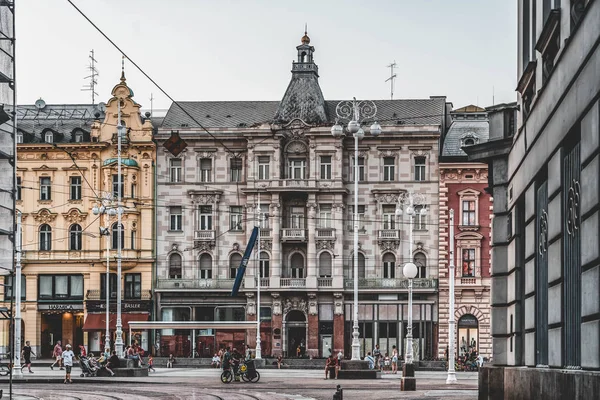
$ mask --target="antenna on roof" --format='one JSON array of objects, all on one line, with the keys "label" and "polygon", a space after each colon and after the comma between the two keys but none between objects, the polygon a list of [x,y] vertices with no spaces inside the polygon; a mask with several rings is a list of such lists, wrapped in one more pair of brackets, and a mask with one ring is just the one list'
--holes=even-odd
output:
[{"label": "antenna on roof", "polygon": [[496,104],[495,103],[495,88],[493,85],[492,98],[492,105]]},{"label": "antenna on roof", "polygon": [[153,114],[153,101],[154,99],[153,94],[152,92],[150,97],[149,101],[150,99],[150,103],[151,111],[150,109],[151,115],[152,118]]},{"label": "antenna on roof", "polygon": [[394,83],[397,76],[394,72],[394,68],[395,69],[397,65],[395,61],[386,67],[391,69],[390,76],[385,82],[391,81],[390,82],[390,94],[391,100],[393,100],[394,90]]},{"label": "antenna on roof", "polygon": [[87,68],[91,74],[83,78],[89,80],[87,84],[80,91],[87,91],[91,92],[92,104],[95,104],[95,96],[99,94],[95,92],[96,85],[98,84],[97,77],[99,73],[95,65],[97,62],[94,57],[94,50],[92,49],[89,56],[89,64]]}]

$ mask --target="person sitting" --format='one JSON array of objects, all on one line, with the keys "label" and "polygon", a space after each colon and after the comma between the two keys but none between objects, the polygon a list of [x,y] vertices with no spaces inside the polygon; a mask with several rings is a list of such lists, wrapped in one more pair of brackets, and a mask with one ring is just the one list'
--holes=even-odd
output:
[{"label": "person sitting", "polygon": [[280,354],[277,358],[277,361],[276,361],[278,369],[281,369],[281,365],[283,365],[283,360],[281,355]]},{"label": "person sitting", "polygon": [[369,365],[369,369],[374,369],[375,365],[375,360],[371,354],[371,352],[368,352],[366,358],[365,356],[365,361],[368,361]]},{"label": "person sitting", "polygon": [[173,354],[170,354],[168,359],[167,362],[167,368],[173,368],[173,364],[176,363],[176,359],[174,358]]},{"label": "person sitting", "polygon": [[385,356],[383,360],[381,371],[382,372],[386,371],[390,369],[390,366],[391,360],[389,356],[389,353],[385,353]]},{"label": "person sitting", "polygon": [[120,366],[120,361],[117,355],[116,356],[116,351],[113,351],[111,356],[106,364],[104,368],[113,376],[115,375],[112,369],[121,367]]},{"label": "person sitting", "polygon": [[214,355],[211,362],[211,366],[214,368],[220,368],[220,359],[218,355],[216,354],[214,354]]},{"label": "person sitting", "polygon": [[336,375],[336,380],[337,378],[337,371],[336,367],[337,363],[337,358],[331,355],[326,359],[325,372],[325,379],[328,379],[331,370],[334,370]]}]

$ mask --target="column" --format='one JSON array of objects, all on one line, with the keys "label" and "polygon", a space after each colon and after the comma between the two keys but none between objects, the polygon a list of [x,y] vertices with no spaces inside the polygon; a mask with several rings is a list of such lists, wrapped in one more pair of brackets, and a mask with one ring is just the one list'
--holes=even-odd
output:
[{"label": "column", "polygon": [[281,260],[281,241],[280,237],[281,227],[281,206],[279,202],[279,194],[273,194],[270,207],[270,224],[272,231],[272,241],[270,281],[270,288],[280,288],[280,279],[282,275]]},{"label": "column", "polygon": [[318,308],[317,293],[308,293],[308,312],[307,321],[308,325],[306,345],[307,353],[310,357],[318,357],[319,339],[319,327]]},{"label": "column", "polygon": [[332,274],[333,278],[332,287],[339,289],[343,289],[344,281],[343,270],[344,262],[350,262],[349,260],[345,260],[343,248],[344,234],[345,236],[344,223],[348,221],[344,221],[344,205],[341,198],[338,199],[336,195],[336,203],[333,208],[333,225],[335,229],[335,240],[333,244],[333,253],[335,256],[333,259],[333,269]]},{"label": "column", "polygon": [[279,293],[271,293],[273,301],[272,316],[272,330],[273,340],[272,355],[276,357],[283,354],[282,328],[282,310],[281,301]]},{"label": "column", "polygon": [[334,304],[333,339],[333,354],[337,354],[340,350],[344,353],[344,298],[343,293],[333,293],[334,300]]},{"label": "column", "polygon": [[307,224],[308,234],[306,268],[307,272],[306,277],[306,288],[317,288],[317,266],[318,262],[316,258],[316,244],[315,240],[316,224],[316,206],[317,208],[316,200],[314,195],[309,195],[309,201],[307,205],[308,209],[308,213]]}]

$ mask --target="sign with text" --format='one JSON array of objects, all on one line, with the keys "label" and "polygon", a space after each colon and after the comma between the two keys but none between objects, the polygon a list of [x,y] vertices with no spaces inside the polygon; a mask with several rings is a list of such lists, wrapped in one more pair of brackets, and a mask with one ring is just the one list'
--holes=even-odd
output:
[{"label": "sign with text", "polygon": [[[128,300],[122,302],[121,307],[121,312],[150,312],[152,308],[151,301],[145,300]],[[86,303],[86,307],[88,312],[106,312],[106,302],[101,300],[87,300]],[[117,307],[116,302],[111,301],[110,306],[110,312],[116,312]]]},{"label": "sign with text", "polygon": [[57,311],[62,312],[83,311],[84,308],[82,303],[78,304],[68,303],[48,303],[46,304],[42,303],[38,303],[38,311]]}]

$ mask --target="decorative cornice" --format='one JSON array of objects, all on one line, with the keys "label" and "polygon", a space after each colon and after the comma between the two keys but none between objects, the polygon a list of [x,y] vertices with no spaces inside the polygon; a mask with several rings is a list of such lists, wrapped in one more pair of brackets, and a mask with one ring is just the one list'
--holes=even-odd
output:
[{"label": "decorative cornice", "polygon": [[89,213],[84,213],[77,209],[78,208],[73,208],[68,211],[69,212],[63,213],[62,212],[63,217],[71,224],[75,223],[79,223],[83,222],[86,218],[88,214]]},{"label": "decorative cornice", "polygon": [[31,214],[34,218],[35,221],[41,224],[48,224],[54,221],[58,215],[58,213],[53,213],[48,210],[49,209],[44,208],[36,212]]}]

